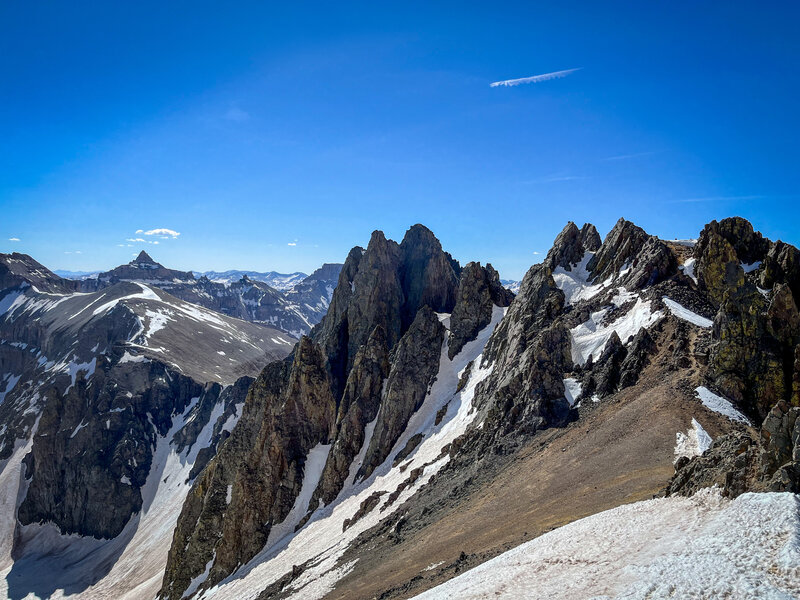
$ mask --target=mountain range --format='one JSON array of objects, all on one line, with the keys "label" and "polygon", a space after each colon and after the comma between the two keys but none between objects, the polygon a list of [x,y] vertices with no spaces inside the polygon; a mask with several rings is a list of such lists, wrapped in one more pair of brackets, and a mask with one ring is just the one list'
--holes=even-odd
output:
[{"label": "mountain range", "polygon": [[136,282],[158,287],[181,299],[230,316],[260,324],[267,324],[298,338],[319,322],[327,310],[341,268],[340,264],[325,264],[310,275],[299,273],[284,275],[275,272],[257,273],[244,271],[210,272],[197,277],[192,273],[169,269],[154,260],[143,250],[133,261],[111,270],[76,279],[76,289],[87,292],[102,289],[120,282]]},{"label": "mountain range", "polygon": [[[793,597],[800,594],[800,312],[800,250],[762,236],[746,220],[735,217],[707,223],[695,240],[663,241],[622,218],[603,239],[592,224],[566,224],[542,263],[533,264],[514,293],[490,264],[459,264],[424,225],[413,225],[398,244],[376,230],[364,247],[354,246],[343,265],[328,265],[288,289],[278,290],[245,276],[227,283],[164,268],[143,252],[129,264],[80,282],[61,278],[24,254],[0,255],[0,590],[10,598],[305,598],[528,598]],[[293,330],[290,307],[303,304],[306,329]]]}]

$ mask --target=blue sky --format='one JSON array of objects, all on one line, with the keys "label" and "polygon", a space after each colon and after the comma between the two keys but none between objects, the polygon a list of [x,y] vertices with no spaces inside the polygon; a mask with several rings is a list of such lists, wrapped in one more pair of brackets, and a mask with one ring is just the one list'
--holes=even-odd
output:
[{"label": "blue sky", "polygon": [[[420,3],[376,4],[226,2],[191,2],[1,3],[0,16],[0,252],[27,252],[49,267],[81,270],[113,268],[144,248],[163,264],[180,269],[312,270],[324,261],[342,261],[352,245],[364,245],[375,228],[398,240],[409,225],[422,221],[458,260],[492,262],[505,277],[518,278],[545,253],[567,220],[594,222],[603,235],[621,215],[662,237],[695,237],[705,222],[738,213],[769,237],[800,244],[800,171],[798,164],[800,60],[800,4],[789,2]],[[507,87],[489,83],[577,68],[565,77]],[[181,235],[144,235],[154,229],[169,229]]]}]

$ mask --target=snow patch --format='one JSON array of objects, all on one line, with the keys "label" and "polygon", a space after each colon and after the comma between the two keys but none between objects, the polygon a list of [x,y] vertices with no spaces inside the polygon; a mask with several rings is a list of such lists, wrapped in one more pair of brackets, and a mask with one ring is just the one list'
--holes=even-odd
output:
[{"label": "snow patch", "polygon": [[675,462],[682,457],[690,458],[702,455],[711,445],[712,439],[696,419],[692,418],[692,426],[686,433],[678,432],[676,435],[676,445],[674,450]]},{"label": "snow patch", "polygon": [[604,324],[604,318],[609,311],[606,307],[591,314],[589,320],[571,329],[570,333],[572,341],[572,361],[579,365],[583,366],[591,355],[594,361],[599,358],[606,343],[615,331],[624,345],[629,338],[637,334],[641,328],[648,328],[664,316],[662,311],[652,311],[650,302],[638,298],[635,305],[628,312],[610,324]]},{"label": "snow patch", "polygon": [[553,272],[553,278],[557,287],[565,293],[566,304],[573,304],[579,301],[591,299],[611,283],[610,278],[603,282],[595,284],[590,284],[589,280],[592,274],[587,271],[586,267],[588,263],[595,254],[586,250],[582,259],[579,263],[573,264],[570,271],[568,271],[559,265]]},{"label": "snow patch", "polygon": [[723,415],[734,421],[738,421],[751,426],[749,419],[734,407],[730,401],[714,393],[702,386],[695,389],[698,398],[706,408]]},{"label": "snow patch", "polygon": [[692,279],[695,284],[699,283],[698,282],[695,273],[696,262],[696,258],[692,257],[683,262],[685,263],[678,268],[687,276]]},{"label": "snow patch", "polygon": [[674,316],[698,326],[706,328],[710,327],[714,324],[712,321],[697,314],[684,307],[668,297],[664,296],[662,299],[669,310]]},{"label": "snow patch", "polygon": [[565,396],[570,406],[574,406],[577,398],[579,397],[582,391],[582,387],[580,383],[574,378],[566,378],[563,380],[565,388]]}]

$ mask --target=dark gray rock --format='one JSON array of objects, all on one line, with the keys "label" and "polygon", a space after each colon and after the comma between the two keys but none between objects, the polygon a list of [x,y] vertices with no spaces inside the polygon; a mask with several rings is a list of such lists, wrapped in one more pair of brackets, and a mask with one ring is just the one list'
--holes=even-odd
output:
[{"label": "dark gray rock", "polygon": [[494,306],[505,307],[509,306],[514,297],[512,293],[503,287],[499,280],[499,275],[489,263],[485,268],[478,263],[471,262],[462,269],[457,298],[450,320],[450,333],[448,341],[448,355],[451,359],[458,354],[466,343],[475,339],[480,331],[490,323]]}]

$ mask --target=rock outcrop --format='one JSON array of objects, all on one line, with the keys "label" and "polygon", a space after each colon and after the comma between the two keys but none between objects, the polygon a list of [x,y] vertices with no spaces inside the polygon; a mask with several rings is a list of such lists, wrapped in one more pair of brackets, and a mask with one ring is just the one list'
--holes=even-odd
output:
[{"label": "rock outcrop", "polygon": [[702,488],[718,486],[724,495],[733,498],[743,493],[751,491],[800,493],[800,408],[780,400],[768,413],[758,433],[743,427],[738,430],[715,439],[710,449],[702,455],[691,459],[683,458],[676,463],[676,472],[667,488],[667,494],[691,495]]},{"label": "rock outcrop", "polygon": [[490,323],[494,306],[503,307],[509,306],[514,297],[512,293],[501,285],[498,274],[489,263],[484,268],[478,263],[467,263],[461,273],[457,299],[450,320],[450,334],[448,340],[448,355],[451,359],[458,354],[466,343],[475,339],[479,331]]}]

